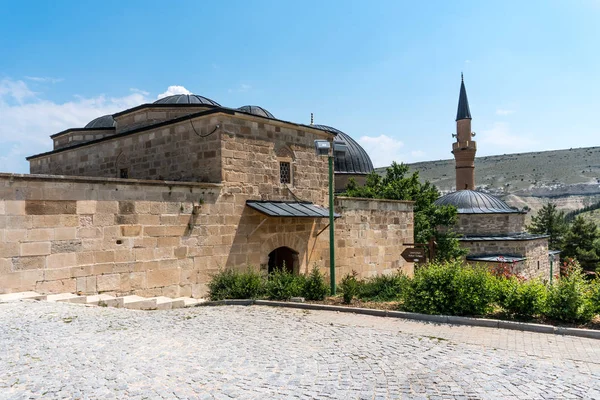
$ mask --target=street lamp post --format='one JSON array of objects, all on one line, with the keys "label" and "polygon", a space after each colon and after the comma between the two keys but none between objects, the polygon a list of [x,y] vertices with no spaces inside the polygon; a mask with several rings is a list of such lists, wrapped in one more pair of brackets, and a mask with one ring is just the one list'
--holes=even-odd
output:
[{"label": "street lamp post", "polygon": [[328,178],[329,200],[329,239],[330,261],[330,290],[332,296],[336,294],[335,263],[335,245],[334,222],[334,157],[336,153],[341,154],[346,153],[346,145],[344,142],[336,141],[331,142],[326,140],[314,140],[315,148],[317,156],[328,156]]}]

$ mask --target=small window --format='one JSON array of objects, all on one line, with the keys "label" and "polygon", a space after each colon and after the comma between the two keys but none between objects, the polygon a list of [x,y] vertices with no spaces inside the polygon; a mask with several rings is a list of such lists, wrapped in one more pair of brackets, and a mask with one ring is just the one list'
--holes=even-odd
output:
[{"label": "small window", "polygon": [[291,166],[290,162],[280,162],[280,183],[290,184],[291,182]]},{"label": "small window", "polygon": [[119,173],[120,178],[127,179],[128,177],[128,170],[127,168],[123,168],[121,169],[120,170],[120,175]]}]

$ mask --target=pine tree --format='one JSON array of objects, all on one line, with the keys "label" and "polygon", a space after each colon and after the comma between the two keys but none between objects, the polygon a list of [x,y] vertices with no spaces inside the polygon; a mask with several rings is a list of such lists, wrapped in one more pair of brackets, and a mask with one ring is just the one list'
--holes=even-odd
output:
[{"label": "pine tree", "polygon": [[563,258],[574,258],[580,263],[584,270],[593,271],[597,269],[600,259],[600,232],[594,222],[585,220],[582,216],[577,216],[564,238],[564,247],[561,255]]},{"label": "pine tree", "polygon": [[[352,197],[375,198],[397,200],[411,200],[415,202],[414,209],[414,237],[415,243],[427,243],[433,235],[438,245],[436,259],[443,261],[457,258],[466,254],[466,250],[461,248],[456,236],[451,230],[457,219],[457,209],[452,206],[434,206],[434,201],[441,195],[436,187],[429,182],[420,183],[418,172],[408,175],[408,165],[394,163],[386,169],[386,175],[382,177],[374,172],[368,175],[364,186],[360,186],[351,178],[344,195]],[[438,231],[437,227],[446,228]]]},{"label": "pine tree", "polygon": [[549,235],[549,249],[556,250],[562,250],[564,236],[568,230],[568,225],[566,221],[564,211],[557,211],[555,204],[548,203],[541,208],[536,215],[532,217],[531,224],[525,228],[531,233],[538,234],[544,234]]}]

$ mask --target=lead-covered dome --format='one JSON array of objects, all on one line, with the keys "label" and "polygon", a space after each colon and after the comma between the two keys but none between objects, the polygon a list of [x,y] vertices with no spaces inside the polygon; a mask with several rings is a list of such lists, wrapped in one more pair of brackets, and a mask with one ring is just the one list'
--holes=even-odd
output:
[{"label": "lead-covered dome", "polygon": [[89,129],[103,129],[114,128],[116,125],[115,121],[112,115],[106,115],[99,117],[89,122],[84,128]]},{"label": "lead-covered dome", "polygon": [[193,94],[177,94],[160,99],[154,102],[154,104],[200,104],[207,105],[216,106],[220,107],[220,104],[208,98],[201,96]]},{"label": "lead-covered dome", "polygon": [[267,110],[259,106],[249,105],[248,105],[237,108],[238,111],[255,115],[272,119],[276,119],[272,113],[271,113]]},{"label": "lead-covered dome", "polygon": [[523,213],[515,208],[510,207],[503,201],[492,195],[477,191],[471,190],[461,190],[444,195],[435,201],[434,204],[439,206],[446,205],[452,205],[457,208],[459,214],[483,214],[506,213]]},{"label": "lead-covered dome", "polygon": [[335,173],[352,174],[370,174],[373,170],[373,165],[369,156],[363,148],[354,140],[350,136],[335,128],[323,125],[312,125],[315,128],[333,133],[336,135],[335,141],[340,141],[345,143],[347,147],[347,151],[342,155],[336,154],[334,158],[334,169]]}]

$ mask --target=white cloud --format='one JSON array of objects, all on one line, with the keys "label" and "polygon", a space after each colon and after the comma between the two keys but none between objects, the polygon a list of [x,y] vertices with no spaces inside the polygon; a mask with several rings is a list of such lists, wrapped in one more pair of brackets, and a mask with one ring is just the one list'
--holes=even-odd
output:
[{"label": "white cloud", "polygon": [[43,77],[39,77],[25,76],[25,79],[41,83],[51,83],[53,84],[58,83],[64,81],[64,79],[63,78]]},{"label": "white cloud", "polygon": [[506,116],[514,113],[515,112],[514,110],[506,109],[497,109],[496,112],[496,114],[502,116]]},{"label": "white cloud", "polygon": [[159,99],[170,96],[180,94],[192,94],[192,92],[191,92],[183,86],[182,86],[172,85],[174,86],[169,86],[166,91],[162,93],[157,96],[157,99]]},{"label": "white cloud", "polygon": [[481,131],[474,139],[485,145],[480,147],[487,149],[486,154],[498,154],[510,151],[523,151],[528,150],[535,151],[539,146],[539,142],[536,140],[531,138],[526,134],[520,133],[516,134],[510,131],[510,127],[507,123],[499,122],[495,122],[491,128]]},{"label": "white cloud", "polygon": [[406,160],[401,159],[400,150],[404,144],[400,141],[386,135],[382,134],[376,137],[368,136],[362,136],[357,140],[369,155],[375,167],[391,166],[392,161],[401,162]]},{"label": "white cloud", "polygon": [[102,95],[93,97],[74,96],[74,100],[62,103],[56,103],[43,98],[29,89],[25,82],[17,80],[3,79],[0,83],[0,146],[0,172],[12,172],[27,173],[30,169],[25,157],[52,149],[52,142],[48,136],[66,129],[76,127],[82,127],[94,118],[104,115],[110,114],[148,102],[149,100],[143,91],[131,93],[122,97],[112,97],[108,98]]},{"label": "white cloud", "polygon": [[35,93],[28,88],[26,83],[20,80],[16,81],[9,79],[2,79],[0,82],[0,104],[10,101],[14,102],[15,101],[20,104],[26,99],[34,97]]}]

